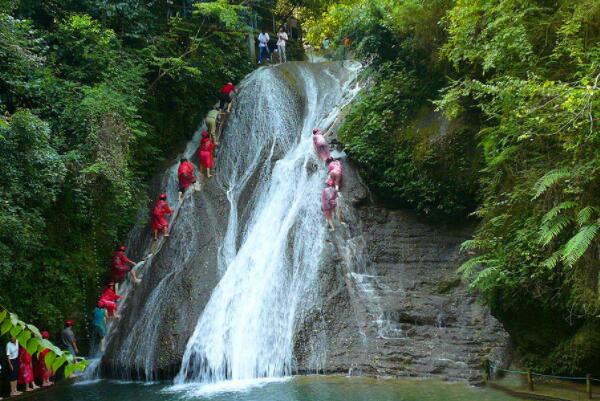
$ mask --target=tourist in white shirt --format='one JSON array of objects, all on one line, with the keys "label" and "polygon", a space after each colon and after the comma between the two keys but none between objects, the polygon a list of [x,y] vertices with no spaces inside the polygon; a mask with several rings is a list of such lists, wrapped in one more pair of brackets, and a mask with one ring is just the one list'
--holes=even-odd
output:
[{"label": "tourist in white shirt", "polygon": [[263,58],[263,53],[265,56],[264,58],[267,62],[270,58],[270,54],[268,46],[268,43],[270,39],[269,35],[263,29],[259,35],[258,34],[259,48],[259,52],[258,61],[259,65],[262,62]]},{"label": "tourist in white shirt", "polygon": [[9,369],[8,376],[10,383],[11,392],[10,393],[11,396],[16,396],[22,393],[17,391],[17,382],[19,370],[19,344],[15,336],[13,336],[6,346],[6,353],[8,361],[8,365]]},{"label": "tourist in white shirt", "polygon": [[287,61],[286,50],[286,44],[288,40],[288,36],[283,27],[281,27],[277,35],[278,37],[277,45],[280,59],[280,62],[285,62]]}]

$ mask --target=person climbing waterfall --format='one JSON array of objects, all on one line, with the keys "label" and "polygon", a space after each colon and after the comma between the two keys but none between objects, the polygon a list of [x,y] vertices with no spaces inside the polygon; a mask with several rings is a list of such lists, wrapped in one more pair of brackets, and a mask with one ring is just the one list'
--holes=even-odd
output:
[{"label": "person climbing waterfall", "polygon": [[92,314],[92,336],[94,343],[98,344],[101,351],[104,351],[104,339],[106,335],[106,326],[108,319],[108,313],[105,307],[105,304],[103,300],[99,300],[95,309]]},{"label": "person climbing waterfall", "polygon": [[202,171],[206,169],[206,174],[208,178],[212,177],[210,171],[214,166],[214,156],[213,158],[214,145],[211,140],[207,131],[202,131],[202,137],[201,142],[198,153],[200,161],[201,170],[201,174],[203,175]]},{"label": "person climbing waterfall", "polygon": [[[54,384],[50,379],[52,375],[52,371],[51,367],[47,366],[45,359],[46,356],[50,350],[48,348],[44,348],[39,354],[37,361],[35,365],[35,375],[37,379],[41,382],[42,387],[48,387]],[[42,339],[46,340],[50,340],[50,335],[48,331],[42,331],[41,333]]]},{"label": "person climbing waterfall", "polygon": [[278,37],[277,46],[280,59],[280,62],[283,63],[287,62],[286,47],[286,45],[288,40],[288,36],[283,27],[280,27],[277,36]]},{"label": "person climbing waterfall", "polygon": [[231,82],[229,82],[223,86],[220,91],[219,96],[220,103],[219,107],[222,112],[229,112],[231,107],[232,96],[236,91],[236,86]]},{"label": "person climbing waterfall", "polygon": [[75,357],[79,352],[77,345],[75,336],[72,329],[74,322],[73,320],[66,320],[65,325],[61,333],[61,341],[64,347]]},{"label": "person climbing waterfall", "polygon": [[336,190],[334,181],[332,179],[328,179],[326,183],[326,187],[323,189],[321,197],[322,203],[322,210],[325,216],[327,222],[329,226],[330,231],[335,231],[335,228],[333,220],[333,214],[335,213],[337,206],[338,191]]},{"label": "person climbing waterfall", "polygon": [[8,379],[10,383],[10,395],[11,397],[23,394],[17,390],[17,383],[19,375],[19,343],[16,337],[12,336],[10,341],[6,345],[6,351],[7,361],[9,369],[8,375]]},{"label": "person climbing waterfall", "polygon": [[206,124],[211,137],[213,141],[216,146],[219,146],[219,138],[216,137],[218,120],[219,116],[219,110],[216,109],[218,108],[214,108],[210,111],[209,111],[206,117]]},{"label": "person climbing waterfall", "polygon": [[268,33],[267,34],[263,28],[258,36],[259,48],[258,64],[261,64],[263,59],[263,54],[265,60],[268,61],[270,60],[270,54],[268,46],[268,44],[270,40]]},{"label": "person climbing waterfall", "polygon": [[117,312],[117,302],[122,296],[117,295],[115,291],[115,282],[109,282],[107,286],[102,293],[100,297],[100,302],[102,302],[107,312],[107,317],[109,318],[113,317],[120,318]]},{"label": "person climbing waterfall", "polygon": [[163,232],[164,237],[169,237],[168,230],[168,222],[165,216],[172,213],[172,212],[167,201],[167,194],[161,194],[155,204],[152,211],[152,223],[151,221],[153,236],[154,234],[154,240],[158,240],[158,235],[159,231]]},{"label": "person climbing waterfall", "polygon": [[182,158],[178,169],[179,191],[179,199],[180,203],[183,199],[183,196],[187,189],[196,182],[195,173],[195,169],[192,163],[186,158]]},{"label": "person climbing waterfall", "polygon": [[35,383],[33,368],[33,362],[31,354],[23,347],[21,346],[19,350],[19,367],[18,384],[24,386],[26,392],[34,391],[39,388]]},{"label": "person climbing waterfall", "polygon": [[142,281],[137,276],[136,272],[132,268],[136,263],[128,258],[125,253],[127,248],[125,246],[119,245],[115,251],[111,263],[111,277],[112,281],[116,283],[118,290],[118,284],[122,282],[126,277],[129,272],[132,277],[132,281],[137,284]]},{"label": "person climbing waterfall", "polygon": [[323,134],[321,133],[319,129],[315,128],[313,131],[313,142],[318,158],[324,161],[330,159],[330,152],[329,145]]},{"label": "person climbing waterfall", "polygon": [[328,170],[328,177],[334,181],[336,191],[339,191],[342,183],[342,178],[343,174],[342,165],[339,159],[334,159],[330,157],[326,161],[327,166]]}]

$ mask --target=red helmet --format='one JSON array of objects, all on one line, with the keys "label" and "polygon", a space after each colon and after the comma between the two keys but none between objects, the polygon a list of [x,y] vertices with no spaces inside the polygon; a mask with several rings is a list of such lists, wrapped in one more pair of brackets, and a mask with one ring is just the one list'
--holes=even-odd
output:
[{"label": "red helmet", "polygon": [[159,199],[161,200],[165,200],[167,199],[167,195],[163,193],[164,194],[160,194]]},{"label": "red helmet", "polygon": [[334,186],[334,183],[333,178],[332,180],[331,178],[326,181],[327,186]]},{"label": "red helmet", "polygon": [[41,334],[42,338],[45,339],[49,339],[50,337],[50,335],[48,331],[42,331]]},{"label": "red helmet", "polygon": [[319,133],[319,129],[318,128],[314,128],[313,130],[313,134],[315,134]]},{"label": "red helmet", "polygon": [[207,138],[209,135],[208,131],[204,130],[201,134],[203,138]]},{"label": "red helmet", "polygon": [[65,323],[66,326],[70,327],[74,325],[74,321],[70,319],[68,320],[66,320]]},{"label": "red helmet", "polygon": [[126,251],[127,247],[122,245],[118,247],[118,250],[121,251]]}]

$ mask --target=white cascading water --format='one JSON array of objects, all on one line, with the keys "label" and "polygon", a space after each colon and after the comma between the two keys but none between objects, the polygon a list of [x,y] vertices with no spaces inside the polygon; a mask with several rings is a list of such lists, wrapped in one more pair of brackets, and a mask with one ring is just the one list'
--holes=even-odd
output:
[{"label": "white cascading water", "polygon": [[[324,164],[315,158],[312,142],[313,127],[326,128],[334,122],[340,110],[341,103],[348,101],[359,91],[353,81],[359,66],[352,64],[352,72],[335,64],[288,63],[276,68],[263,68],[252,74],[244,83],[224,137],[225,149],[219,161],[218,178],[220,184],[227,193],[230,204],[230,214],[219,262],[222,277],[205,308],[187,345],[180,371],[175,380],[177,384],[193,382],[212,383],[223,381],[285,376],[293,372],[293,337],[299,317],[311,302],[311,294],[319,268],[326,230],[321,210],[320,195],[326,176]],[[297,99],[304,98],[304,104]]]}]

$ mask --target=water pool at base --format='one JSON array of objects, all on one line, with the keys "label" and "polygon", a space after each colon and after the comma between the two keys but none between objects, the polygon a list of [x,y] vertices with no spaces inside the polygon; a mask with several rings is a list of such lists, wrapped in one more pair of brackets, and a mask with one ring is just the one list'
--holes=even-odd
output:
[{"label": "water pool at base", "polygon": [[181,400],[240,401],[514,401],[518,399],[495,390],[486,388],[476,388],[463,383],[451,383],[434,380],[380,379],[334,376],[306,376],[283,380],[239,382],[207,386],[187,385],[178,387],[167,384],[143,384],[103,380],[91,383],[62,386],[43,392],[28,399],[32,401],[175,401]]}]

